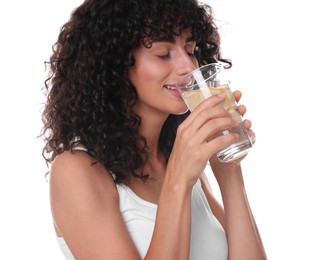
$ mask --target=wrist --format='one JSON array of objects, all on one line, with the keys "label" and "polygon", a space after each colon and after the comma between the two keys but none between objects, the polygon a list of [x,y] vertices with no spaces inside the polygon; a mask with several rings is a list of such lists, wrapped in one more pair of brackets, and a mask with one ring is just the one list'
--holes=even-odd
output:
[{"label": "wrist", "polygon": [[241,173],[241,166],[240,161],[236,161],[224,163],[220,162],[217,158],[214,158],[209,160],[210,165],[214,173],[214,174],[219,175],[235,173]]},{"label": "wrist", "polygon": [[217,162],[215,165],[215,163],[211,163],[211,167],[217,181],[221,189],[228,186],[244,184],[243,182],[242,169],[240,163],[221,163]]},{"label": "wrist", "polygon": [[192,191],[192,189],[194,185],[197,181],[199,176],[195,176],[192,171],[182,166],[183,167],[177,167],[173,165],[168,164],[164,180],[164,185],[167,185],[174,189],[184,192],[188,191]]},{"label": "wrist", "polygon": [[196,183],[185,179],[181,177],[172,177],[168,175],[167,174],[163,183],[162,189],[164,190],[168,190],[177,194],[186,194],[190,192],[192,192],[193,185]]}]

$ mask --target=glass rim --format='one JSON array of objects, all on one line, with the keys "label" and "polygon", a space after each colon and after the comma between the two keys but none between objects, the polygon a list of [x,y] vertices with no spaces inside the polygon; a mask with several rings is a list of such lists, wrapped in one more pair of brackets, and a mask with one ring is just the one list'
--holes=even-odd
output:
[{"label": "glass rim", "polygon": [[[178,80],[176,85],[177,89],[187,87],[183,85],[182,85],[185,81],[185,79],[193,76],[196,72],[204,70],[209,67],[216,67],[217,69],[215,73],[211,75],[207,78],[204,79],[204,81],[208,80],[213,77],[217,74],[222,70],[223,66],[220,62],[212,62],[214,63],[209,63],[205,65],[199,67],[195,69],[188,73]],[[201,83],[203,81],[199,82],[193,85],[197,85]]]}]

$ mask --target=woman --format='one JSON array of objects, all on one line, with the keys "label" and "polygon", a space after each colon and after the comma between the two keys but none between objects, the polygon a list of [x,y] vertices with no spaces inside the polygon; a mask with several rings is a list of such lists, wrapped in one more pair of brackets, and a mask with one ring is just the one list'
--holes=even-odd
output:
[{"label": "woman", "polygon": [[[43,152],[50,165],[50,191],[52,214],[59,243],[67,259],[196,259],[267,259],[246,197],[241,169],[239,162],[222,164],[216,160],[214,154],[236,140],[236,136],[230,134],[210,140],[215,132],[229,128],[235,123],[227,112],[216,105],[225,100],[222,95],[209,98],[189,114],[185,105],[175,88],[176,83],[181,77],[199,66],[220,60],[230,65],[230,61],[221,58],[218,33],[209,7],[198,3],[194,0],[87,0],[74,11],[70,19],[62,28],[49,63],[51,72],[46,84],[48,99],[43,113],[45,145]],[[224,210],[213,195],[204,170],[209,161],[221,191]],[[245,119],[245,124],[252,135],[251,122]],[[241,104],[238,109],[243,116],[246,110]],[[242,93],[235,91],[235,97],[238,102]]]}]

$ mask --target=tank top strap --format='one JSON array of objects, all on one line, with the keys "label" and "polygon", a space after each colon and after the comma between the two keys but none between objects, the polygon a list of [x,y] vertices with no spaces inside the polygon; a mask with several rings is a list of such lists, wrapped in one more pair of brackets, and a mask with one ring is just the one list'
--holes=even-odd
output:
[{"label": "tank top strap", "polygon": [[70,150],[75,151],[81,151],[88,152],[88,149],[84,147],[78,146],[74,147]]},{"label": "tank top strap", "polygon": [[[70,150],[75,151],[82,151],[88,153],[88,149],[84,147],[80,146],[76,146],[74,147]],[[116,178],[116,175],[111,171],[110,170],[111,175],[115,181]]]}]

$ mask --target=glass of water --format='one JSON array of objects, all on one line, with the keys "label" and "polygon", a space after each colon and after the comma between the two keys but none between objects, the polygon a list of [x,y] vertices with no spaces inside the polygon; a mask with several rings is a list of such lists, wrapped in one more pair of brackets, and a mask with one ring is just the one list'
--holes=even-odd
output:
[{"label": "glass of water", "polygon": [[217,134],[224,135],[231,133],[235,133],[239,136],[239,140],[217,153],[218,159],[222,162],[228,162],[239,159],[247,154],[253,146],[253,143],[248,134],[247,130],[244,125],[241,115],[237,110],[237,105],[230,89],[230,82],[226,75],[224,67],[221,63],[211,63],[196,69],[183,77],[177,84],[177,88],[191,113],[195,108],[198,105],[207,98],[216,94],[223,93],[226,95],[226,99],[220,104],[225,110],[231,114],[232,118],[239,123],[239,127],[228,129]]}]

